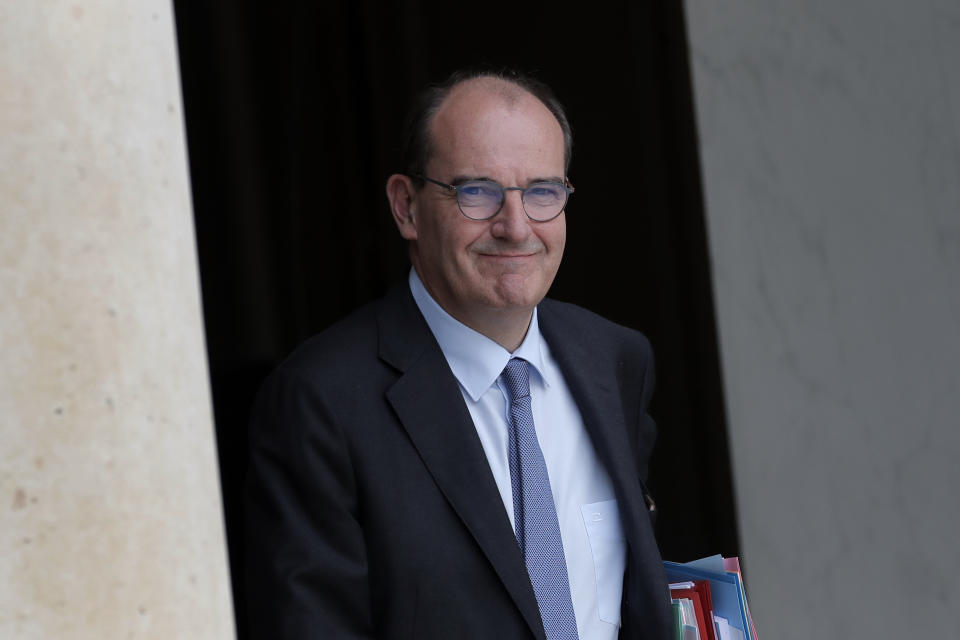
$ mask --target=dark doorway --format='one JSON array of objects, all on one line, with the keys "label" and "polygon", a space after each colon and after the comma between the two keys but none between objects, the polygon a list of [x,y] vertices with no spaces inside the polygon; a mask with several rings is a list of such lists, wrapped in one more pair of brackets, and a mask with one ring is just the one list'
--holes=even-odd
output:
[{"label": "dark doorway", "polygon": [[684,20],[680,2],[455,4],[428,0],[402,2],[175,0],[204,305],[227,528],[240,637],[245,637],[242,592],[242,496],[247,411],[258,383],[296,344],[366,301],[379,296],[409,269],[405,248],[390,219],[382,189],[387,176],[397,169],[399,132],[408,96],[459,67],[482,63],[530,70],[553,87],[568,109],[576,138],[570,175],[578,190],[568,209],[568,249],[551,295],[586,307],[649,335],[658,357],[658,386],[652,411],[661,429],[649,483],[659,505],[658,537],[665,559],[684,560],[715,553],[738,554]]}]

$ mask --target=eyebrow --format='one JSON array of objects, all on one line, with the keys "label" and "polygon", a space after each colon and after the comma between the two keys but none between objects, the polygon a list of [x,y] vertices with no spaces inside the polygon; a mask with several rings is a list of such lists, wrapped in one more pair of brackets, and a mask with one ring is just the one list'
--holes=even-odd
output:
[{"label": "eyebrow", "polygon": [[[487,181],[499,184],[497,180],[487,176],[457,175],[451,180],[450,184],[456,186],[467,182],[476,181]],[[548,177],[536,177],[529,180],[527,185],[541,182],[551,182],[565,184],[565,180],[563,177],[553,176]]]}]

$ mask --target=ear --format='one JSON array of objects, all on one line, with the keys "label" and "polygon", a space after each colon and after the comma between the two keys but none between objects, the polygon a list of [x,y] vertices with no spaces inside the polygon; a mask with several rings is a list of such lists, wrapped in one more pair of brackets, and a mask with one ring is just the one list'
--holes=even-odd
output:
[{"label": "ear", "polygon": [[402,237],[408,240],[417,240],[417,231],[415,213],[416,190],[411,180],[408,176],[400,174],[393,174],[388,179],[386,185],[386,194],[389,201],[392,215]]}]

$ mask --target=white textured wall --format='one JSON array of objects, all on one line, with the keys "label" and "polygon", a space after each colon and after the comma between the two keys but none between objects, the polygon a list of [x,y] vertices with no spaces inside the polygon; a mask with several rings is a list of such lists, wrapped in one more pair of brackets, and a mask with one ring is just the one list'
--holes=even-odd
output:
[{"label": "white textured wall", "polygon": [[229,638],[233,630],[200,308],[171,5],[161,0],[44,0],[0,3],[0,639]]},{"label": "white textured wall", "polygon": [[960,5],[954,0],[811,0],[739,0],[728,2],[686,0],[710,239],[743,553],[758,632],[764,640],[824,638],[958,638],[956,616],[960,606],[960,224]]}]

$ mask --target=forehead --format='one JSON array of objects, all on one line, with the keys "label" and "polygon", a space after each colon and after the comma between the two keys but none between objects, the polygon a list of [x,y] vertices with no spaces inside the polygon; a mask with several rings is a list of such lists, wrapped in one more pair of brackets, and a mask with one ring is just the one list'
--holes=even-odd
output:
[{"label": "forehead", "polygon": [[520,87],[498,79],[482,78],[463,83],[453,88],[434,116],[430,124],[432,154],[428,166],[433,170],[452,174],[495,177],[562,176],[564,163],[563,132],[555,117],[543,103]]}]

